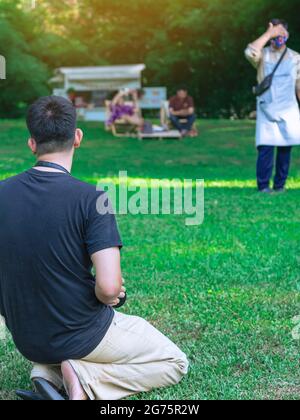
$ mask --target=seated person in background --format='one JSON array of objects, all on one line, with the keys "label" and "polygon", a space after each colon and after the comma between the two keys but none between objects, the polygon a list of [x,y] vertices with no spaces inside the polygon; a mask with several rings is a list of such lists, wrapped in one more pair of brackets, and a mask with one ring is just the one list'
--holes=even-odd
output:
[{"label": "seated person in background", "polygon": [[173,125],[179,130],[183,137],[188,135],[191,137],[195,137],[197,134],[196,130],[193,129],[193,126],[196,120],[194,101],[192,97],[188,95],[187,88],[181,87],[177,90],[177,94],[171,98],[169,102],[170,114],[170,119]]},{"label": "seated person in background", "polygon": [[88,104],[85,100],[85,98],[81,96],[77,96],[75,99],[75,107],[78,108],[88,108]]},{"label": "seated person in background", "polygon": [[[139,112],[139,107],[138,103],[139,97],[139,92],[136,90],[122,89],[113,99],[111,105],[111,115],[109,119],[106,123],[108,127],[115,123],[117,120],[121,120],[125,123],[131,124],[137,127],[139,131],[142,131],[144,125],[144,121]],[[127,96],[132,96],[132,104],[127,104],[125,100]]]},{"label": "seated person in background", "polygon": [[72,88],[71,88],[67,91],[68,97],[70,101],[75,107],[76,95],[76,91]]}]

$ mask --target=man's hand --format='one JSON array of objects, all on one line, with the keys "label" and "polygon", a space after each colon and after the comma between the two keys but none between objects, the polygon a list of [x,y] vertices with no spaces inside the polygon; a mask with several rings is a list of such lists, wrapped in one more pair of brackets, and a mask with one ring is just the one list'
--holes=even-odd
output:
[{"label": "man's hand", "polygon": [[267,31],[268,36],[270,40],[281,36],[284,37],[288,37],[288,32],[284,26],[282,25],[278,25],[274,26],[271,22]]},{"label": "man's hand", "polygon": [[258,57],[252,59],[251,61],[257,64],[259,63],[262,57],[261,51],[263,50],[263,49],[271,40],[280,36],[284,37],[288,37],[288,32],[284,27],[283,25],[277,25],[275,26],[271,23],[270,22],[268,30],[259,38],[255,41],[250,44],[255,50],[260,51],[260,53]]},{"label": "man's hand", "polygon": [[185,109],[180,111],[179,112],[179,116],[181,117],[185,117],[189,116],[189,110]]},{"label": "man's hand", "polygon": [[123,277],[122,280],[123,285],[122,285],[120,294],[116,300],[115,298],[115,301],[108,305],[113,307],[116,306],[120,303],[120,300],[125,298],[126,294],[126,290],[125,285],[124,287],[125,281]]},{"label": "man's hand", "polygon": [[170,108],[170,114],[177,117],[180,116],[180,111],[176,111],[172,108]]},{"label": "man's hand", "polygon": [[170,110],[172,116],[173,115],[179,117],[183,117],[181,118],[187,117],[193,114],[194,113],[194,109],[192,108],[188,108],[190,109],[183,109],[179,111]]}]

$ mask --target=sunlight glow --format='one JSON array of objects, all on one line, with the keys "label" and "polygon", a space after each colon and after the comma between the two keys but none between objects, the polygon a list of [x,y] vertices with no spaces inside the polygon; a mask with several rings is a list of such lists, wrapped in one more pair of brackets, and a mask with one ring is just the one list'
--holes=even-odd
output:
[{"label": "sunlight glow", "polygon": [[[253,180],[213,180],[205,181],[205,188],[208,189],[220,188],[221,189],[233,189],[240,188],[238,189],[249,188],[256,188],[256,182],[253,178]],[[168,186],[170,181],[172,182],[172,187],[181,187],[183,181],[175,180],[175,181],[170,180],[132,177],[128,177],[127,181],[131,186],[139,186],[141,182],[146,182],[150,186],[152,181],[154,186],[157,184],[157,186]],[[84,181],[96,185],[100,181],[106,183],[112,182],[116,185],[122,185],[122,179],[120,183],[119,177],[101,177],[100,175],[92,177],[78,176],[80,178]],[[289,178],[287,189],[291,190],[295,190],[300,189],[300,178]],[[16,175],[17,175],[16,171],[11,173],[0,174],[0,181]],[[193,187],[197,184],[193,181]],[[124,178],[124,185],[126,181]]]}]

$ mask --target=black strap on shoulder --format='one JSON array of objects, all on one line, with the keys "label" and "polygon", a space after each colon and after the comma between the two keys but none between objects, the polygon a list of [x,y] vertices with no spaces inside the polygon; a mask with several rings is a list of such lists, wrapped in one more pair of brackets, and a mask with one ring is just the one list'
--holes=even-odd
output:
[{"label": "black strap on shoulder", "polygon": [[288,48],[285,48],[285,49],[283,53],[280,58],[280,59],[276,65],[271,75],[274,76],[279,67],[283,60],[286,54],[287,54]]},{"label": "black strap on shoulder", "polygon": [[36,167],[45,167],[47,168],[56,169],[70,175],[70,173],[67,169],[62,166],[55,163],[43,161],[38,161],[35,166]]}]

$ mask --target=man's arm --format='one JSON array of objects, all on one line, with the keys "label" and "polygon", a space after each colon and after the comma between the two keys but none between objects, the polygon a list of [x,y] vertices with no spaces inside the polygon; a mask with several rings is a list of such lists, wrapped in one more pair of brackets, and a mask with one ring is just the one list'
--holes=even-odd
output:
[{"label": "man's arm", "polygon": [[187,111],[188,114],[186,115],[190,116],[194,114],[195,112],[195,105],[194,100],[191,96],[189,99],[189,107]]},{"label": "man's arm", "polygon": [[183,115],[187,117],[193,115],[195,112],[195,106],[194,99],[191,97],[188,98],[188,103],[189,107],[186,109],[184,111],[185,114]]},{"label": "man's arm", "polygon": [[182,117],[186,117],[194,114],[195,110],[194,107],[191,107],[187,109],[183,109],[179,111],[176,111],[172,108],[170,108],[170,111],[171,115]]},{"label": "man's arm", "polygon": [[125,297],[125,289],[123,286],[123,282],[121,270],[121,260],[119,248],[111,248],[94,253],[91,258],[96,271],[96,283],[95,292],[98,300],[104,304],[114,306],[119,303],[119,299]]},{"label": "man's arm", "polygon": [[279,36],[288,36],[287,30],[281,25],[274,26],[271,22],[267,31],[260,37],[255,41],[250,44],[249,45],[245,52],[246,58],[257,68],[262,58],[262,52],[264,48],[270,40]]},{"label": "man's arm", "polygon": [[180,116],[180,111],[176,111],[174,107],[175,105],[175,97],[172,97],[169,101],[169,111],[172,116]]},{"label": "man's arm", "polygon": [[181,116],[182,111],[175,111],[174,108],[170,107],[170,114],[174,116]]}]

